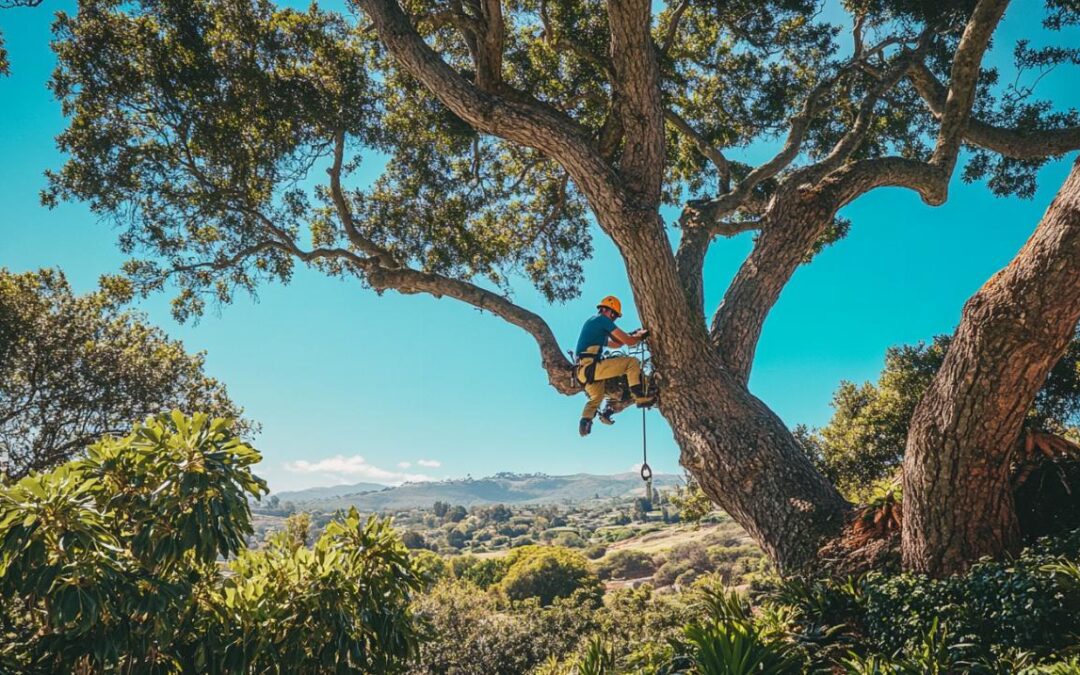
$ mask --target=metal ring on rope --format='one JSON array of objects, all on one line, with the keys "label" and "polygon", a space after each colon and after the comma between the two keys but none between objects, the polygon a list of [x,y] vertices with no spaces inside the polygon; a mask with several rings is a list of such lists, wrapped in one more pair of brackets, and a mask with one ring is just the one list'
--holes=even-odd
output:
[{"label": "metal ring on rope", "polygon": [[651,481],[653,474],[651,468],[647,463],[643,463],[640,470],[640,475],[643,481]]}]

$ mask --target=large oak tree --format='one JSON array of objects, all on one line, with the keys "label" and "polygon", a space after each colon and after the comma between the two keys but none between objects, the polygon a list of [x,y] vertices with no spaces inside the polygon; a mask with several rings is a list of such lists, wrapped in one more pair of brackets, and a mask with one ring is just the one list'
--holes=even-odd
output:
[{"label": "large oak tree", "polygon": [[[524,274],[553,302],[575,296],[590,249],[591,221],[621,254],[664,386],[660,407],[682,451],[681,462],[786,572],[812,564],[821,542],[841,529],[850,506],[806,458],[782,421],[746,387],[764,321],[796,269],[847,230],[837,211],[876,187],[897,186],[916,191],[928,205],[943,204],[964,143],[975,149],[964,176],[987,179],[995,192],[1031,194],[1038,166],[1080,145],[1076,115],[1032,98],[1031,91],[997,85],[995,72],[980,65],[1009,0],[846,0],[852,49],[839,48],[839,28],[822,21],[812,0],[676,1],[654,16],[650,0],[381,0],[355,0],[356,15],[281,9],[261,0],[128,2],[84,0],[77,15],[60,18],[56,48],[61,64],[52,83],[72,121],[59,143],[72,159],[53,177],[50,199],[80,197],[124,228],[120,244],[136,256],[127,266],[128,279],[145,292],[178,283],[177,315],[201,311],[208,295],[222,301],[269,278],[287,280],[298,261],[375,289],[455,298],[498,316],[532,334],[553,388],[572,395],[564,354],[542,317],[510,300],[507,280]],[[703,261],[714,239],[754,231],[755,245],[716,308],[704,307]],[[1023,43],[1015,51],[1020,68],[1046,68],[1078,59],[1070,48],[1035,49]],[[966,564],[971,551],[942,559],[948,536],[912,555],[912,566],[938,571]],[[389,156],[383,175],[367,187],[348,179],[362,155]],[[933,515],[956,495],[930,491],[927,527],[939,531],[969,524]],[[1073,2],[1048,0],[1046,26],[1058,29],[1079,18]],[[737,160],[748,144],[773,142],[777,154],[756,167]],[[937,451],[934,439],[908,449],[909,462]],[[309,191],[305,177],[326,165],[327,183]],[[665,224],[660,208],[682,204],[679,223]],[[953,351],[978,356],[984,343]],[[971,394],[938,386],[945,398]]]}]

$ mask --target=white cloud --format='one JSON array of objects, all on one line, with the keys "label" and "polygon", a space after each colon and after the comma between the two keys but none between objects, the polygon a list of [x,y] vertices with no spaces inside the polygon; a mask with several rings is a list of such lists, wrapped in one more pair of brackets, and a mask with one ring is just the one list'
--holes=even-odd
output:
[{"label": "white cloud", "polygon": [[430,476],[388,470],[373,465],[360,455],[345,456],[336,455],[313,462],[302,460],[285,463],[285,469],[291,473],[308,474],[323,474],[326,480],[334,481],[339,484],[363,480],[386,484],[398,484],[408,481],[416,482],[433,480]]},{"label": "white cloud", "polygon": [[418,465],[429,468],[437,468],[442,465],[440,461],[424,459],[420,459],[416,461]]},{"label": "white cloud", "polygon": [[401,461],[403,462],[398,462],[397,466],[402,469],[407,469],[411,467],[412,466],[411,462],[405,461]]}]

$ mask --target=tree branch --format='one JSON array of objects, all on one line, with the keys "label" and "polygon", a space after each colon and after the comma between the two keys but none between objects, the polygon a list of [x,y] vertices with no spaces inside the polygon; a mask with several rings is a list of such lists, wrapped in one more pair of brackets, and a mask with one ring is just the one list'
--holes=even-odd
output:
[{"label": "tree branch", "polygon": [[882,96],[898,84],[913,64],[919,62],[929,45],[933,32],[928,29],[920,35],[918,48],[907,52],[894,60],[893,64],[882,74],[877,77],[877,81],[864,97],[860,105],[853,127],[835,144],[829,155],[809,169],[814,175],[821,176],[840,166],[849,159],[868,134],[875,109]]},{"label": "tree branch", "polygon": [[817,110],[818,101],[843,73],[838,73],[835,77],[826,79],[817,85],[808,95],[800,111],[791,119],[787,138],[783,147],[772,159],[754,169],[737,185],[735,189],[712,200],[690,203],[684,210],[680,220],[685,226],[702,227],[720,220],[735,212],[742,206],[757,185],[775,176],[789,165],[798,155],[807,130],[812,119]]},{"label": "tree branch", "polygon": [[437,298],[447,296],[469,304],[483,311],[489,311],[510,323],[526,330],[535,340],[540,350],[542,366],[547,371],[550,385],[560,393],[570,395],[580,392],[580,387],[571,377],[572,365],[563,353],[550,328],[540,316],[517,305],[497,294],[467,282],[405,268],[389,269],[379,267],[367,274],[368,282],[379,291],[392,289],[405,294],[426,293]]},{"label": "tree branch", "polygon": [[581,191],[597,211],[619,211],[626,205],[626,195],[619,177],[597,152],[586,130],[565,115],[547,105],[523,96],[494,94],[480,90],[451,68],[420,38],[395,0],[354,0],[373,22],[381,40],[401,65],[458,116],[479,131],[495,135],[537,150],[563,165]]},{"label": "tree branch", "polygon": [[689,0],[682,0],[674,10],[669,21],[660,50],[663,57],[667,57],[670,53],[678,33],[679,26],[684,13],[688,9],[690,4]]},{"label": "tree branch", "polygon": [[395,267],[400,266],[391,253],[363,236],[357,228],[350,208],[347,199],[341,186],[341,176],[343,160],[345,139],[344,131],[340,130],[335,133],[334,143],[333,162],[331,167],[327,169],[330,180],[331,195],[340,221],[350,242],[366,255],[373,257],[379,264]]},{"label": "tree branch", "polygon": [[699,153],[712,162],[718,171],[719,181],[718,193],[723,194],[730,191],[730,166],[728,161],[721,151],[712,145],[685,120],[672,110],[665,110],[665,119],[692,142]]},{"label": "tree branch", "polygon": [[665,162],[665,148],[664,119],[660,85],[660,73],[651,32],[651,3],[647,0],[610,0],[607,4],[611,37],[612,85],[616,112],[620,115],[624,132],[624,145],[620,161],[620,172],[629,190],[644,208],[659,205]]},{"label": "tree branch", "polygon": [[[963,139],[967,142],[1014,159],[1028,160],[1063,154],[1080,148],[1080,126],[1055,129],[1027,131],[994,126],[970,117],[963,133]],[[923,98],[932,114],[940,120],[943,115],[948,90],[925,65],[920,63],[913,66],[908,73],[910,79],[919,95]]]},{"label": "tree branch", "polygon": [[764,226],[753,250],[739,270],[715,313],[710,333],[729,370],[744,383],[748,380],[755,351],[765,319],[783,289],[814,243],[818,241],[841,207],[856,197],[876,187],[891,185],[915,189],[927,203],[936,205],[944,201],[950,176],[955,166],[960,130],[966,125],[981,60],[993,31],[1000,19],[1009,0],[980,0],[969,20],[956,51],[953,64],[953,80],[935,150],[930,163],[896,157],[877,158],[844,164],[815,183],[792,179],[785,182],[766,214]]},{"label": "tree branch", "polygon": [[496,92],[502,87],[502,65],[505,35],[505,28],[501,4],[501,0],[483,0],[480,4],[482,15],[483,31],[478,42],[478,50],[476,84],[481,90]]},{"label": "tree branch", "polygon": [[983,56],[991,37],[1001,18],[1010,0],[980,0],[968,21],[952,61],[950,82],[942,115],[937,142],[930,164],[939,168],[945,179],[946,186],[956,162],[964,130],[967,125],[974,99],[977,81]]}]

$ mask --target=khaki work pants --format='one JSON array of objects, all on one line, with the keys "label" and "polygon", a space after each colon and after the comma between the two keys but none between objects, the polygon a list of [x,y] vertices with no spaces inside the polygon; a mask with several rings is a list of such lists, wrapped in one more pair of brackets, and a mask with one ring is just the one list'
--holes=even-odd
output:
[{"label": "khaki work pants", "polygon": [[582,418],[592,419],[598,410],[605,396],[605,387],[604,380],[626,376],[630,387],[634,388],[641,384],[641,364],[636,358],[626,356],[602,359],[596,366],[592,384],[585,384],[585,367],[591,365],[593,361],[591,358],[582,358],[576,372],[576,376],[583,385],[588,399],[582,413]]}]

